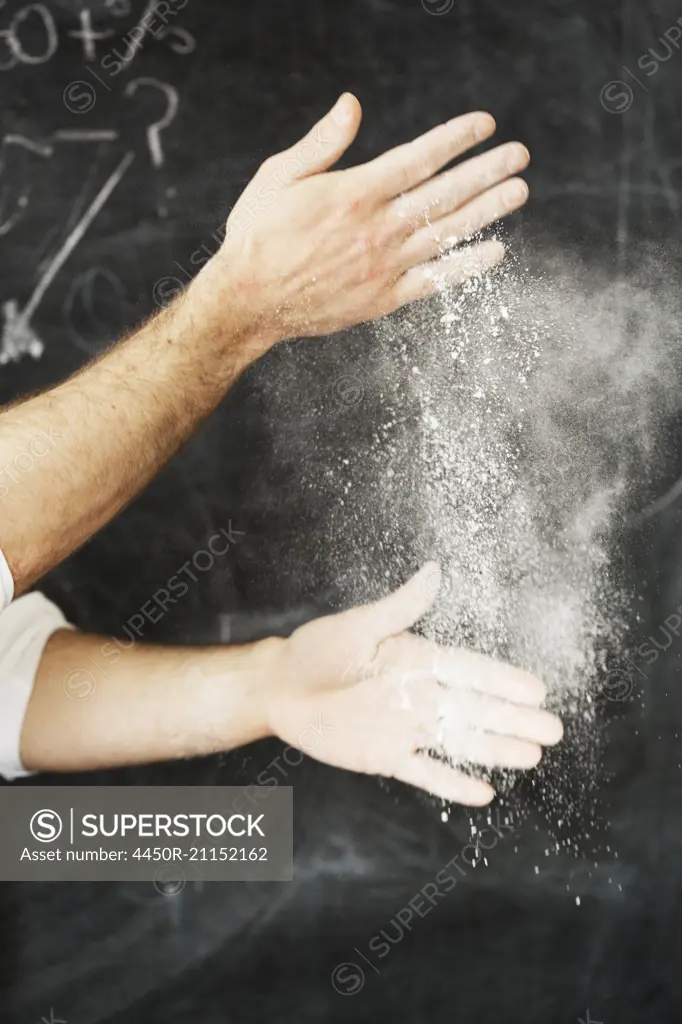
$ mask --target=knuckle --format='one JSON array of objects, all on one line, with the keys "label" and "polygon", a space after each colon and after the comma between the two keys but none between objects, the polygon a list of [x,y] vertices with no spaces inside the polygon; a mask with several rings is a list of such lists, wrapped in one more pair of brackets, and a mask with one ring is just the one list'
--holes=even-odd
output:
[{"label": "knuckle", "polygon": [[341,213],[343,220],[348,219],[355,220],[359,218],[363,211],[364,206],[362,197],[354,192],[344,196],[341,202]]},{"label": "knuckle", "polygon": [[404,198],[400,197],[389,206],[387,221],[383,228],[387,242],[392,242],[398,240],[403,240],[411,235],[420,225],[419,217],[415,213],[414,206]]},{"label": "knuckle", "polygon": [[423,139],[416,139],[406,145],[406,162],[407,170],[413,173],[419,172],[429,176],[433,173],[434,156],[429,147],[425,147]]},{"label": "knuckle", "polygon": [[480,141],[483,134],[480,123],[476,121],[471,121],[461,136],[457,141],[459,148],[466,149],[472,148]]},{"label": "knuckle", "polygon": [[400,192],[404,194],[409,192],[414,186],[415,178],[424,178],[424,175],[419,175],[418,166],[415,162],[410,162],[410,164],[401,168],[399,174],[398,181]]},{"label": "knuckle", "polygon": [[461,127],[454,136],[451,137],[451,149],[461,152],[474,147],[480,140],[476,123],[471,122],[466,125]]},{"label": "knuckle", "polygon": [[397,194],[401,194],[409,192],[413,186],[413,178],[415,161],[412,150],[411,152],[407,146],[404,151],[400,152],[387,170],[387,176],[390,180],[393,188]]},{"label": "knuckle", "polygon": [[375,239],[373,235],[370,231],[362,231],[357,235],[356,242],[357,248],[360,256],[372,260],[376,252],[377,247]]},{"label": "knuckle", "polygon": [[402,242],[404,239],[404,235],[397,235],[396,225],[387,218],[382,218],[374,227],[373,231],[374,237],[374,241],[377,251],[387,255],[391,252],[392,248],[398,239]]},{"label": "knuckle", "polygon": [[381,235],[370,228],[357,233],[354,246],[354,258],[360,268],[364,280],[375,281],[383,279],[388,271],[388,261],[387,250],[382,241]]}]

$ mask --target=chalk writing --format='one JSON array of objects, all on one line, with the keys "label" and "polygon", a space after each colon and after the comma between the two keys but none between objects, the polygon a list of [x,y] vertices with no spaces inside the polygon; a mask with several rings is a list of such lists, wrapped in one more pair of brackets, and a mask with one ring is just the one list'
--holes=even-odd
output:
[{"label": "chalk writing", "polygon": [[[0,57],[0,71],[9,71],[21,65],[39,65],[47,63],[59,50],[60,36],[53,16],[46,4],[37,2],[25,5],[13,15],[7,28],[0,29],[0,40],[4,43],[5,54]],[[128,50],[121,58],[116,49],[106,54],[99,64],[109,69],[120,70],[136,56],[148,35],[160,40],[169,39],[169,49],[180,55],[190,54],[196,49],[196,40],[188,30],[168,25],[167,18],[176,16],[189,0],[171,0],[173,7],[163,0],[148,0],[142,16],[124,38]],[[97,43],[116,35],[113,28],[98,29],[94,27],[91,9],[83,6],[78,13],[79,27],[67,30],[66,35],[81,42],[85,61],[91,63],[97,61]],[[112,0],[106,4],[107,11],[117,18],[128,15],[133,11],[128,0]],[[0,0],[0,12],[5,8],[7,0]],[[29,48],[29,37],[34,49]],[[38,42],[33,41],[37,35]]]},{"label": "chalk writing", "polygon": [[156,35],[157,39],[175,38],[175,42],[170,42],[169,46],[172,51],[181,55],[187,55],[193,52],[196,48],[196,41],[194,37],[190,32],[183,28],[174,26],[167,26],[157,30]]},{"label": "chalk writing", "polygon": [[110,37],[114,34],[114,30],[110,29],[98,32],[93,29],[92,22],[91,13],[88,8],[83,8],[80,12],[80,18],[81,26],[79,30],[72,30],[67,33],[70,37],[82,40],[84,51],[85,60],[92,61],[96,60],[96,42]]},{"label": "chalk writing", "polygon": [[[46,6],[40,3],[32,3],[16,12],[11,21],[8,29],[0,31],[0,38],[4,39],[10,55],[9,63],[5,62],[0,65],[0,70],[8,70],[20,64],[32,65],[47,63],[58,49],[58,35],[56,26],[52,15]],[[40,53],[29,53],[22,44],[21,29],[25,22],[33,19],[41,21],[44,32],[44,50]]]},{"label": "chalk writing", "polygon": [[[56,20],[47,2],[27,2],[13,13],[5,0],[0,0],[0,72],[47,64],[59,50],[61,41],[72,40],[82,51],[82,78],[67,85],[61,98],[70,115],[89,115],[97,101],[97,85],[112,93],[112,87],[97,72],[112,80],[120,71],[127,70],[148,36],[165,41],[168,49],[179,55],[191,54],[196,48],[196,38],[187,30],[167,23],[185,6],[188,0],[136,0],[104,0],[106,16],[117,19],[134,18],[134,27],[122,37],[118,28],[100,24],[95,6],[74,5],[72,25]],[[95,185],[96,161],[61,229],[55,223],[45,236],[29,298],[12,295],[0,304],[0,364],[28,354],[37,358],[45,349],[33,322],[46,294],[137,156],[134,144],[118,154],[116,166],[102,186]],[[106,126],[79,127],[77,116],[73,121],[33,139],[12,132],[0,140],[0,240],[12,235],[32,213],[45,175],[31,175],[27,160],[49,162],[65,146],[92,145],[104,147],[119,143],[124,129]],[[107,326],[96,318],[96,307],[122,316],[128,311],[123,285],[117,276],[105,267],[96,266],[78,275],[69,287],[62,307],[64,320],[77,346],[88,353],[106,339]],[[126,84],[122,98],[129,124],[131,110],[138,125],[143,108],[151,113],[142,121],[152,168],[159,170],[166,164],[164,132],[173,124],[180,105],[176,88],[156,78],[141,75]],[[175,190],[165,181],[164,197],[175,195]],[[159,214],[166,217],[167,208],[161,199]],[[120,45],[112,41],[113,36],[124,39]]]},{"label": "chalk writing", "polygon": [[[31,189],[30,185],[23,188],[16,202],[13,212],[7,214],[7,210],[10,200],[10,187],[7,183],[0,191],[0,236],[7,235],[20,220],[28,208]],[[46,143],[38,143],[17,134],[9,133],[0,142],[0,179],[6,166],[6,153],[9,146],[16,146],[44,158],[52,155],[52,147]]]},{"label": "chalk writing", "polygon": [[0,363],[18,359],[22,353],[28,353],[36,358],[43,352],[43,344],[32,328],[30,322],[52,281],[81,240],[92,222],[101,210],[123,177],[135,158],[135,152],[128,152],[123,158],[49,263],[33,291],[25,307],[21,311],[16,300],[11,298],[2,305],[2,312],[4,321],[0,338]]},{"label": "chalk writing", "polygon": [[141,77],[130,82],[127,86],[125,92],[125,96],[134,96],[140,86],[154,87],[164,94],[166,101],[166,110],[162,118],[147,127],[147,133],[149,148],[154,166],[161,167],[164,163],[164,156],[160,138],[161,132],[171,124],[176,115],[179,103],[178,94],[174,87],[150,77]]},{"label": "chalk writing", "polygon": [[[101,321],[97,314],[97,309],[103,295],[109,294],[115,303],[115,322],[122,328],[131,314],[124,286],[119,277],[109,268],[94,265],[78,275],[72,282],[65,296],[63,307],[64,318],[77,347],[89,355],[93,354],[110,341],[110,325]],[[83,326],[87,334],[80,330]]]}]

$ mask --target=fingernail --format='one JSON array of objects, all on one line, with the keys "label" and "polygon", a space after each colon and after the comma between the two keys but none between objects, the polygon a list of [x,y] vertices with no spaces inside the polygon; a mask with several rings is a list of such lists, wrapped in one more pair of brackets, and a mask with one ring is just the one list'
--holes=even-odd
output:
[{"label": "fingernail", "polygon": [[332,116],[334,121],[340,125],[346,125],[352,120],[352,113],[350,105],[348,102],[348,93],[343,93],[332,110]]}]

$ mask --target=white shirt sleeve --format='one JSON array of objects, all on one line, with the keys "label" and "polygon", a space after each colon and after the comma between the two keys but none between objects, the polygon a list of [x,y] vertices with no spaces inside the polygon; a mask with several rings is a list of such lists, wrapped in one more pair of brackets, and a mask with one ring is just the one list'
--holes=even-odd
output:
[{"label": "white shirt sleeve", "polygon": [[8,564],[1,549],[0,551],[0,613],[9,606],[12,601],[14,594],[14,581]]},{"label": "white shirt sleeve", "polygon": [[40,593],[33,592],[16,600],[0,614],[0,775],[9,780],[32,774],[24,769],[20,756],[20,738],[25,715],[44,648],[51,635],[57,630],[71,627],[57,607]]}]

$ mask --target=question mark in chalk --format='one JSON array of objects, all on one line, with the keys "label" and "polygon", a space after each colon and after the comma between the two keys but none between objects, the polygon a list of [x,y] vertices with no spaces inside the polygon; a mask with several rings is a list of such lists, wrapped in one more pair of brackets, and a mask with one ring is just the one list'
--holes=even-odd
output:
[{"label": "question mark in chalk", "polygon": [[177,91],[171,86],[150,77],[141,77],[130,82],[125,89],[125,96],[134,96],[139,86],[147,86],[157,89],[163,93],[167,101],[167,108],[163,118],[148,126],[147,132],[149,147],[154,167],[163,167],[164,155],[160,140],[161,132],[171,124],[176,115],[179,103]]}]

